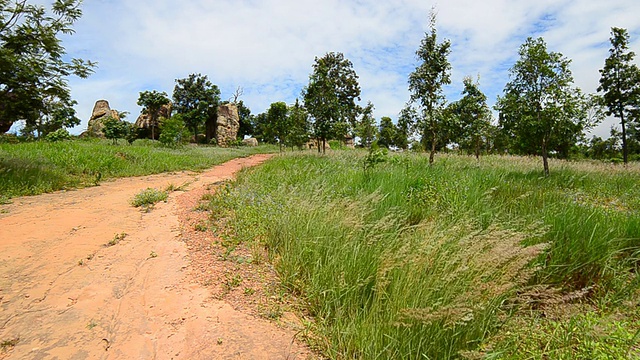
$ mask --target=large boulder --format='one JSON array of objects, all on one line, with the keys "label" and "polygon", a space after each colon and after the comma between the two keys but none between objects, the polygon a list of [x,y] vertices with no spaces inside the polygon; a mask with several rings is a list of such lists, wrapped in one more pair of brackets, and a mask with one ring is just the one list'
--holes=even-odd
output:
[{"label": "large boulder", "polygon": [[[150,139],[152,134],[151,127],[151,119],[149,115],[145,113],[141,113],[135,123],[136,128],[145,129],[144,134],[147,134]],[[172,111],[172,103],[167,104],[162,106],[159,111],[157,119],[164,118],[170,118]],[[156,127],[154,133],[155,137],[158,138],[160,132],[156,123]]]},{"label": "large boulder", "polygon": [[240,124],[239,120],[238,109],[236,105],[231,103],[218,106],[216,129],[215,133],[218,146],[226,147],[236,141],[236,139]]},{"label": "large boulder", "polygon": [[242,141],[245,146],[254,147],[258,146],[259,144],[257,139],[255,138],[247,138]]},{"label": "large boulder", "polygon": [[103,122],[109,117],[120,120],[120,116],[118,111],[111,109],[107,100],[98,100],[95,104],[92,113],[91,118],[89,119],[87,131],[82,135],[86,135],[96,137],[104,137],[103,130],[104,126]]}]

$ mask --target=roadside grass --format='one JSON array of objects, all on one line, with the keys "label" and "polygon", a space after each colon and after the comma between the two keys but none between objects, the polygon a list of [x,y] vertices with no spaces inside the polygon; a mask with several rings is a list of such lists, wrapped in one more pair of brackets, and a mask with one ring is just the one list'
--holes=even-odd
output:
[{"label": "roadside grass", "polygon": [[[552,175],[544,179],[538,159],[533,158],[489,156],[478,162],[471,157],[441,156],[433,167],[423,155],[409,154],[382,155],[380,161],[365,166],[366,152],[347,151],[325,156],[298,154],[277,157],[254,170],[244,171],[232,185],[221,188],[209,204],[213,217],[226,217],[237,241],[256,242],[267,249],[285,287],[303,299],[314,322],[310,341],[331,359],[355,359],[545,358],[564,351],[575,358],[587,358],[599,346],[603,354],[614,353],[621,343],[613,341],[622,336],[628,354],[639,327],[637,312],[623,311],[625,303],[638,300],[640,239],[640,167],[631,164],[628,168],[600,163],[551,161]],[[568,307],[586,303],[591,310],[556,318],[545,317],[552,308]],[[572,319],[576,326],[557,331],[557,325]],[[597,321],[600,330],[581,333]],[[546,350],[536,337],[549,340]]]},{"label": "roadside grass", "polygon": [[277,152],[277,148],[270,146],[231,148],[226,149],[214,147],[198,146],[187,146],[175,149],[163,147],[151,141],[138,140],[132,145],[123,144],[113,145],[107,140],[76,140],[61,142],[35,142],[12,144],[0,143],[0,193],[4,202],[9,198],[18,196],[38,194],[60,190],[97,185],[101,181],[120,177],[139,176],[172,171],[191,170],[195,171],[202,170],[234,158],[247,156],[258,153]]}]

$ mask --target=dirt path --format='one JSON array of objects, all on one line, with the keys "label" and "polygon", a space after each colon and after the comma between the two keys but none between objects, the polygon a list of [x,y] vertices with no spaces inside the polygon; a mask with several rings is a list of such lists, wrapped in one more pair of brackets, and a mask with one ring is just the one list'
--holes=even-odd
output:
[{"label": "dirt path", "polygon": [[[122,179],[86,189],[14,199],[14,203],[0,207],[0,341],[5,351],[0,350],[0,358],[19,359],[305,359],[309,352],[294,339],[294,331],[280,328],[272,323],[235,310],[227,302],[214,299],[210,290],[194,280],[190,253],[183,239],[179,215],[185,212],[181,204],[193,204],[203,187],[231,177],[243,167],[256,165],[267,159],[269,155],[258,155],[250,158],[233,160],[202,174],[182,173]],[[165,188],[170,184],[178,186],[188,182],[187,191],[171,193],[168,203],[159,203],[151,213],[143,213],[129,205],[129,200],[146,187]],[[119,233],[127,233],[126,237],[113,246],[106,245]]]}]

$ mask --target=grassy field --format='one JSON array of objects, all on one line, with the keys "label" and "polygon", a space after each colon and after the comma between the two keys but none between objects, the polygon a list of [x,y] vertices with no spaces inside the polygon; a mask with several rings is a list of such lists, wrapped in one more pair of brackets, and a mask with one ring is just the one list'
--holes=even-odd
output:
[{"label": "grassy field", "polygon": [[171,171],[188,170],[202,170],[231,159],[262,152],[276,152],[276,147],[238,148],[226,149],[211,147],[186,146],[182,148],[172,149],[159,146],[155,143],[138,140],[132,146],[125,143],[113,145],[107,140],[79,141],[51,142],[34,142],[14,144],[0,144],[0,197],[6,199],[23,195],[32,195],[65,189],[95,185],[103,180],[121,177],[138,176]]},{"label": "grassy field", "polygon": [[257,169],[244,172],[235,183],[221,190],[209,205],[214,217],[227,217],[238,242],[251,242],[266,247],[286,289],[300,297],[313,321],[309,324],[310,341],[331,359],[617,359],[638,356],[638,331],[640,327],[638,262],[640,251],[640,168],[636,163],[627,168],[599,163],[552,161],[550,178],[543,178],[539,159],[515,157],[484,157],[478,162],[469,157],[441,156],[433,167],[424,156],[409,154],[382,155],[378,161],[366,161],[366,152],[346,151],[323,156],[308,153],[279,156]]}]

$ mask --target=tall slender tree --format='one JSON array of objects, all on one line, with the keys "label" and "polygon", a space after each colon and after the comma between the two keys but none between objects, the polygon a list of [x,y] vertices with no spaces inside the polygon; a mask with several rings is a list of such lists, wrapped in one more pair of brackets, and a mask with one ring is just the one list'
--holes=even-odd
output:
[{"label": "tall slender tree", "polygon": [[570,137],[576,139],[587,125],[586,100],[579,90],[573,87],[573,77],[569,67],[571,61],[560,53],[548,51],[545,41],[541,38],[528,38],[519,51],[520,57],[510,70],[510,81],[506,84],[503,97],[499,97],[496,108],[500,113],[500,125],[508,133],[529,153],[542,155],[545,176],[549,176],[549,166],[548,162],[549,150],[560,143],[568,141]]},{"label": "tall slender tree", "polygon": [[354,124],[359,114],[360,108],[355,101],[360,99],[360,88],[357,75],[351,62],[341,53],[330,52],[321,58],[316,57],[312,73],[309,77],[309,83],[302,91],[305,107],[313,119],[313,129],[317,139],[322,140],[322,151],[325,151],[327,140],[332,137],[338,138],[346,136],[350,125]]},{"label": "tall slender tree", "polygon": [[463,79],[464,89],[462,92],[463,98],[456,102],[455,107],[455,111],[459,119],[461,129],[459,143],[462,148],[473,149],[476,159],[479,159],[480,154],[480,150],[487,137],[487,132],[491,123],[491,113],[486,101],[487,97],[479,88],[479,83],[468,76]]},{"label": "tall slender tree", "polygon": [[604,68],[600,70],[601,77],[598,91],[602,93],[603,102],[607,109],[607,115],[612,115],[620,119],[622,134],[622,140],[623,160],[625,164],[628,162],[627,127],[629,122],[638,122],[640,114],[640,68],[632,62],[636,54],[629,50],[628,46],[630,37],[626,29],[614,27],[611,30],[611,36],[610,41],[612,46],[609,52],[609,56],[605,61]]},{"label": "tall slender tree", "polygon": [[411,93],[411,103],[417,107],[417,127],[421,133],[423,145],[430,147],[430,165],[434,162],[435,153],[438,145],[439,134],[441,127],[441,117],[439,113],[444,109],[445,99],[443,92],[443,86],[451,83],[450,76],[451,66],[447,58],[450,53],[450,43],[448,39],[438,44],[436,28],[436,15],[433,9],[430,15],[429,32],[426,33],[416,54],[420,63],[415,70],[409,77],[409,89]]},{"label": "tall slender tree", "polygon": [[294,147],[302,148],[309,139],[309,129],[310,131],[309,115],[306,109],[300,104],[298,98],[294,104],[295,105],[289,107],[289,120],[290,128],[286,137],[286,143],[293,148]]},{"label": "tall slender tree", "polygon": [[283,146],[287,138],[290,128],[289,118],[288,113],[288,109],[286,103],[282,102],[276,102],[271,104],[269,108],[267,114],[267,122],[272,133],[277,138],[279,146],[281,153],[283,150]]}]

